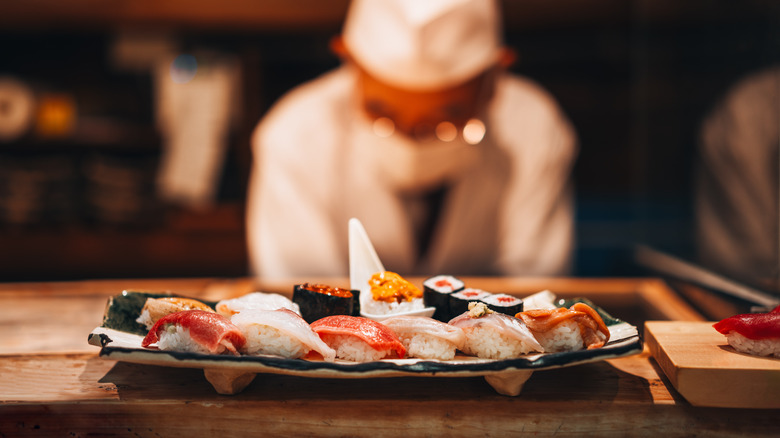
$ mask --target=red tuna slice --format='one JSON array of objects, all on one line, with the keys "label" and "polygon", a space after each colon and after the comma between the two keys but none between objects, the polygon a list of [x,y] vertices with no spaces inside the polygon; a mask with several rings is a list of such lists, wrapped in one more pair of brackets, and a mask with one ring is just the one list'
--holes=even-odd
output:
[{"label": "red tuna slice", "polygon": [[740,314],[724,319],[714,324],[713,327],[719,332],[725,335],[732,331],[735,331],[745,337],[754,340],[758,340],[774,338],[780,338],[780,305],[768,313]]},{"label": "red tuna slice", "polygon": [[212,354],[216,354],[222,346],[234,354],[238,354],[238,350],[246,343],[246,339],[238,327],[233,324],[225,317],[217,313],[199,310],[188,310],[167,315],[156,322],[142,342],[142,346],[146,348],[158,342],[160,333],[171,325],[178,325],[188,330],[193,341],[208,349]]},{"label": "red tuna slice", "polygon": [[313,330],[320,335],[326,334],[337,335],[348,335],[355,336],[364,341],[370,346],[377,351],[390,350],[394,350],[399,358],[404,358],[406,353],[405,348],[394,332],[387,327],[380,323],[364,317],[356,317],[345,315],[333,315],[315,321],[310,325]]}]

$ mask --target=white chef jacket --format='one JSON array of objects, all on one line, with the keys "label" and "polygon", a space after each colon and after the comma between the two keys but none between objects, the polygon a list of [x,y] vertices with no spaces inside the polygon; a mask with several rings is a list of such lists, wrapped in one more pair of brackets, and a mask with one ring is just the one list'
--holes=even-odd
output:
[{"label": "white chef jacket", "polygon": [[400,193],[385,180],[377,166],[387,158],[380,148],[372,147],[364,129],[367,122],[356,104],[356,71],[345,65],[291,91],[276,103],[260,123],[252,136],[254,160],[247,200],[247,229],[249,253],[253,272],[262,278],[280,279],[298,276],[348,276],[348,219],[359,218],[386,269],[405,275],[563,275],[570,269],[573,241],[573,212],[570,173],[576,154],[575,133],[552,97],[533,82],[504,73],[497,81],[495,94],[485,113],[486,135],[481,143],[471,148],[468,166],[451,181],[427,252],[419,256],[414,238],[414,228]]},{"label": "white chef jacket", "polygon": [[780,139],[780,66],[747,76],[732,88],[702,124],[700,147],[701,164],[697,182],[697,240],[699,260],[709,267],[743,278],[762,281],[776,279],[780,271],[778,264],[779,231],[778,194],[778,169],[780,165],[778,150]]}]

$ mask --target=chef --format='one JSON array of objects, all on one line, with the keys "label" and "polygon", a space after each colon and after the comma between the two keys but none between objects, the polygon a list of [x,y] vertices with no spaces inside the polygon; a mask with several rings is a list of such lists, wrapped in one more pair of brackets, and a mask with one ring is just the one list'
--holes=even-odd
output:
[{"label": "chef", "polygon": [[778,165],[780,134],[778,123],[780,119],[780,67],[775,66],[746,76],[731,88],[706,118],[701,127],[699,148],[700,164],[697,180],[696,217],[697,250],[700,261],[708,267],[745,280],[764,282],[780,279],[779,231],[780,221],[778,197]]},{"label": "chef", "polygon": [[247,217],[248,248],[254,273],[269,280],[299,276],[346,276],[348,272],[348,219],[359,218],[386,268],[403,274],[504,275],[557,275],[569,272],[573,241],[573,214],[570,172],[577,153],[575,133],[554,99],[535,82],[505,72],[514,57],[502,44],[498,3],[490,0],[353,0],[341,34],[331,45],[343,61],[339,68],[293,90],[277,102],[259,124],[253,136],[254,161],[248,194]]}]

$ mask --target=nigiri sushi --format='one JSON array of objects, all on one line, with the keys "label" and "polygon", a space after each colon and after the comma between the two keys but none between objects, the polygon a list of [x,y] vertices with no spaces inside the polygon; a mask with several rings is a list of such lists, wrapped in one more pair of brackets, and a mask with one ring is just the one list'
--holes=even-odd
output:
[{"label": "nigiri sushi", "polygon": [[194,299],[177,297],[164,297],[160,298],[147,298],[141,313],[136,321],[145,326],[148,331],[160,318],[166,315],[186,310],[191,310],[195,309],[214,312],[214,310],[206,304]]},{"label": "nigiri sushi", "polygon": [[311,327],[320,337],[323,341],[336,351],[337,358],[358,362],[363,362],[379,360],[388,357],[404,358],[406,353],[405,348],[400,340],[388,327],[367,318],[344,315],[334,315],[323,318],[312,323]]},{"label": "nigiri sushi", "polygon": [[231,322],[239,328],[247,340],[240,352],[249,355],[267,354],[281,356],[287,358],[298,358],[306,356],[309,352],[314,351],[323,357],[325,361],[331,362],[335,360],[335,351],[322,341],[301,316],[287,309],[267,310],[252,309],[243,311],[233,316]]},{"label": "nigiri sushi", "polygon": [[451,320],[449,324],[462,329],[466,335],[466,342],[461,350],[467,354],[489,359],[505,359],[514,358],[532,352],[544,352],[544,348],[539,344],[523,321],[508,315],[490,310],[483,302],[471,302],[469,306],[469,310]]},{"label": "nigiri sushi", "polygon": [[236,298],[219,301],[216,306],[217,312],[228,318],[242,311],[251,309],[262,310],[274,310],[282,308],[286,308],[300,315],[300,309],[298,305],[283,295],[273,293],[253,292]]},{"label": "nigiri sushi", "polygon": [[466,336],[462,329],[428,317],[406,315],[408,316],[394,316],[382,321],[382,324],[391,329],[400,339],[407,351],[407,356],[428,359],[449,360],[454,358],[457,350],[462,348],[466,340]]},{"label": "nigiri sushi", "polygon": [[764,356],[772,356],[780,358],[780,306],[767,313],[743,314],[736,315],[722,320],[712,325],[717,331],[725,335],[728,343],[737,351],[753,355]]},{"label": "nigiri sushi", "polygon": [[568,309],[564,308],[546,309],[536,309],[520,312],[515,316],[523,321],[544,348],[545,352],[554,352],[575,351],[602,347],[609,340],[610,334],[609,330],[598,313],[591,307],[583,303],[576,303]]},{"label": "nigiri sushi", "polygon": [[373,274],[369,280],[370,292],[361,294],[360,301],[361,310],[367,314],[383,315],[396,314],[402,312],[414,310],[421,310],[425,307],[423,297],[423,292],[413,284],[408,281],[398,274],[390,271],[384,271]]},{"label": "nigiri sushi", "polygon": [[240,330],[226,318],[214,312],[199,310],[187,310],[164,316],[156,322],[142,341],[142,347],[149,348],[155,345],[160,350],[180,351],[213,354],[231,353],[235,355],[239,355],[238,351],[244,346],[246,339]]}]

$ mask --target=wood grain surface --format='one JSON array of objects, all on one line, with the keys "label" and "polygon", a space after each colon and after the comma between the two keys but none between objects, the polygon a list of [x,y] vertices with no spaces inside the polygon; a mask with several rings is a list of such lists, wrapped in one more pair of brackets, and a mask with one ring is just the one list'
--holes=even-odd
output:
[{"label": "wood grain surface", "polygon": [[739,353],[729,346],[725,336],[716,331],[712,326],[713,322],[691,322],[647,321],[645,330],[647,346],[675,388],[692,404],[698,406],[744,408],[767,408],[780,409],[780,359],[771,357],[762,357]]},{"label": "wood grain surface", "polygon": [[[524,436],[528,435],[599,436],[683,435],[690,436],[773,436],[780,411],[763,409],[719,409],[692,406],[676,391],[647,350],[635,356],[533,373],[519,397],[499,396],[483,378],[410,377],[375,379],[323,379],[261,374],[240,394],[232,396],[217,395],[200,370],[139,365],[100,359],[97,348],[86,344],[86,336],[99,322],[107,298],[123,289],[168,290],[185,295],[215,299],[239,295],[255,290],[291,292],[293,284],[259,285],[248,279],[197,279],[189,280],[109,281],[0,285],[0,430],[0,436],[106,436],[167,437],[190,436]],[[648,310],[646,306],[671,292],[654,279],[576,280],[466,279],[476,287],[521,295],[548,288],[563,296],[586,296],[609,309],[630,311],[637,319],[656,314],[697,317],[695,313],[673,297],[671,306]]]}]

